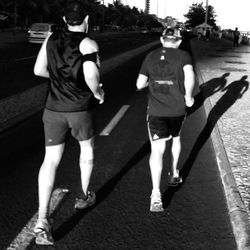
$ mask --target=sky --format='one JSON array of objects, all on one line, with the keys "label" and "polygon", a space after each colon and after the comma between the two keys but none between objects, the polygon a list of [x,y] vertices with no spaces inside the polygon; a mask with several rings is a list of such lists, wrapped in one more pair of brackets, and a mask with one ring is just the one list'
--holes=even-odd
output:
[{"label": "sky", "polygon": [[[207,0],[209,5],[211,5],[214,7],[216,15],[217,25],[224,29],[229,29],[227,28],[235,29],[236,26],[241,31],[250,31],[250,0]],[[155,14],[162,18],[169,16],[176,18],[180,21],[185,21],[183,15],[187,13],[190,6],[194,3],[203,3],[204,8],[206,5],[206,0],[150,0],[150,14]],[[123,4],[138,7],[136,8],[145,10],[145,0],[120,0]],[[107,3],[112,3],[112,0],[103,0]]]}]

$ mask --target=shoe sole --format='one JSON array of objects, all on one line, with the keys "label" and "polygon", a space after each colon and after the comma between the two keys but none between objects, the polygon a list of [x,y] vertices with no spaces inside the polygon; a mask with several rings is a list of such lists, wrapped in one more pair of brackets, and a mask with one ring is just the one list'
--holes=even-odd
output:
[{"label": "shoe sole", "polygon": [[164,212],[164,208],[150,208],[150,212]]},{"label": "shoe sole", "polygon": [[36,235],[35,243],[38,245],[54,245],[54,240],[53,242],[48,240],[49,239],[46,239],[42,236],[38,235],[37,237]]},{"label": "shoe sole", "polygon": [[156,205],[151,205],[150,207],[150,211],[153,212],[163,212],[164,210],[163,206],[161,205],[163,204],[160,204]]},{"label": "shoe sole", "polygon": [[182,177],[179,177],[177,178],[173,181],[168,181],[168,186],[176,187],[177,186],[183,182],[182,179]]},{"label": "shoe sole", "polygon": [[89,207],[94,205],[96,202],[96,196],[94,193],[94,200],[92,202],[88,203],[86,203],[86,206],[81,208],[79,208],[75,206],[74,205],[74,209],[80,211],[85,209]]},{"label": "shoe sole", "polygon": [[86,205],[86,206],[81,208],[75,207],[73,208],[76,210],[83,210],[95,204],[95,202],[91,203],[90,203]]}]

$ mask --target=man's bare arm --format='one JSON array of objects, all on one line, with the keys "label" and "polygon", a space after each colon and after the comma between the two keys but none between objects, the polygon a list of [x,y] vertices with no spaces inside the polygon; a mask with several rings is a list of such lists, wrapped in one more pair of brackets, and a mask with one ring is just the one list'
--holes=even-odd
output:
[{"label": "man's bare arm", "polygon": [[185,98],[186,104],[189,108],[190,107],[193,105],[194,101],[193,95],[193,91],[195,84],[195,77],[193,67],[192,65],[186,65],[183,67],[184,73],[184,80],[185,94]]},{"label": "man's bare arm", "polygon": [[[85,79],[85,80],[87,84],[91,90],[95,98],[99,100],[99,104],[104,102],[104,92],[102,88],[101,89],[100,79],[100,75],[98,67],[99,66],[98,57],[96,63],[92,61],[85,61],[83,64],[83,71]],[[92,40],[88,38],[86,38],[81,42],[80,46],[80,50],[83,55],[91,54],[94,53],[98,53],[98,47],[96,43]]]},{"label": "man's bare arm", "polygon": [[104,102],[104,92],[102,88],[100,87],[103,86],[99,83],[100,79],[99,71],[96,64],[94,62],[90,61],[87,61],[83,63],[83,70],[86,82],[93,94],[96,99],[98,99],[100,104]]},{"label": "man's bare arm", "polygon": [[49,78],[49,73],[47,67],[48,64],[47,59],[47,55],[46,48],[47,42],[49,37],[47,37],[43,43],[38,54],[35,64],[34,69],[34,74],[37,76],[46,77],[44,78]]}]

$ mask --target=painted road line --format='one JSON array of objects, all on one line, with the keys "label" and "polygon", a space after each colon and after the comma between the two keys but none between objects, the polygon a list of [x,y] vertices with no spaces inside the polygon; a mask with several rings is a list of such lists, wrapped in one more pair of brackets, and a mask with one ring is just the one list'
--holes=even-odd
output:
[{"label": "painted road line", "polygon": [[[35,213],[34,215],[29,221],[23,228],[7,249],[8,250],[25,250],[29,245],[34,238],[33,228],[34,228],[37,218],[38,213]],[[50,216],[54,216],[56,212],[59,208],[59,206],[69,193],[69,189],[64,189],[58,188],[53,191],[50,204]]]},{"label": "painted road line", "polygon": [[30,56],[28,57],[18,58],[14,60],[15,62],[27,60],[36,58],[38,56]]},{"label": "painted road line", "polygon": [[131,105],[123,105],[122,107],[113,118],[100,134],[100,136],[107,136],[111,133],[114,128],[118,123],[120,120],[124,115],[130,106]]}]

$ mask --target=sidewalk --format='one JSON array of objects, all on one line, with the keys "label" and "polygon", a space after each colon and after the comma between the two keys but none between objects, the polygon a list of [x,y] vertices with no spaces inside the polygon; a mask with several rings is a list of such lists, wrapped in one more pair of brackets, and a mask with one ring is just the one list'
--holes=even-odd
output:
[{"label": "sidewalk", "polygon": [[[214,39],[209,42],[201,41],[197,39],[193,39],[191,43],[196,63],[196,69],[201,91],[204,99],[208,99],[205,103],[205,107],[208,119],[214,131],[212,135],[213,142],[215,146],[215,151],[220,147],[226,154],[220,160],[221,152],[217,152],[217,159],[228,202],[228,206],[233,226],[237,237],[244,241],[243,237],[249,237],[250,199],[250,153],[249,149],[250,143],[250,126],[249,122],[250,112],[250,94],[249,87],[250,65],[250,47],[242,45],[233,49],[231,41]],[[236,234],[240,233],[237,228],[240,223],[246,227],[245,236]],[[237,219],[231,213],[238,211]],[[218,142],[221,136],[222,141]],[[228,166],[224,166],[228,162]]]}]

